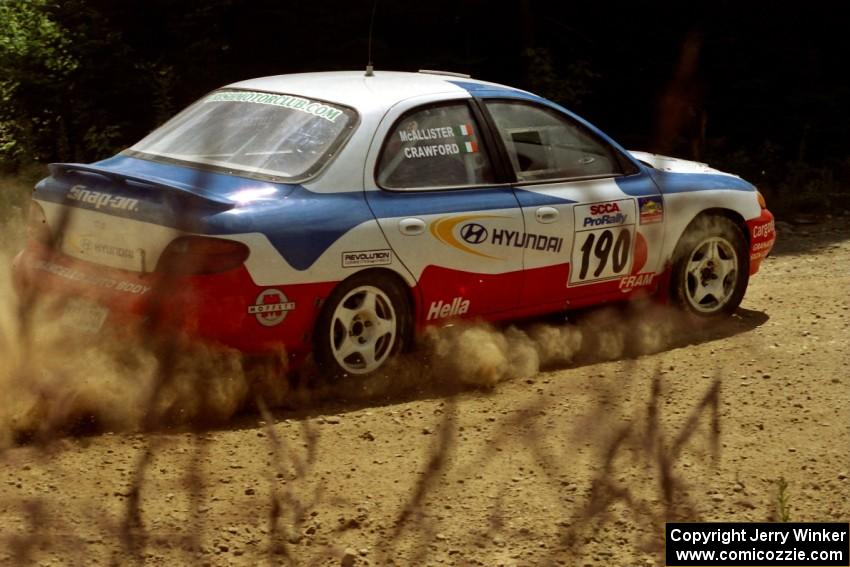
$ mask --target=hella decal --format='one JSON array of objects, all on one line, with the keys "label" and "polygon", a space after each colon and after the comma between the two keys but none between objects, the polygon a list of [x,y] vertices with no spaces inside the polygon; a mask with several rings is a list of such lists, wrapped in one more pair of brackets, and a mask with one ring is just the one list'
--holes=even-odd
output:
[{"label": "hella decal", "polygon": [[426,320],[432,320],[464,315],[468,312],[470,305],[470,301],[461,297],[455,297],[449,302],[440,301],[432,302],[427,315]]},{"label": "hella decal", "polygon": [[276,288],[267,289],[260,293],[256,299],[255,304],[248,307],[248,313],[254,315],[260,324],[267,327],[275,326],[283,322],[289,311],[295,310],[295,303],[289,301],[285,294]]},{"label": "hella decal", "polygon": [[347,268],[367,266],[388,265],[392,263],[392,251],[388,249],[372,250],[345,252],[342,253],[342,267]]},{"label": "hella decal", "polygon": [[133,212],[138,211],[139,199],[133,199],[91,190],[82,185],[76,185],[71,187],[66,196],[70,200],[93,205],[96,211],[104,207],[119,210],[123,210]]}]

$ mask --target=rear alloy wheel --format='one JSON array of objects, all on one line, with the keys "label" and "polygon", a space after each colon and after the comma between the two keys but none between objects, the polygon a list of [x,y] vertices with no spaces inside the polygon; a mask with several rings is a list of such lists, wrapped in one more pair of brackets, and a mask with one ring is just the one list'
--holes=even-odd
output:
[{"label": "rear alloy wheel", "polygon": [[318,364],[325,374],[335,377],[347,375],[365,375],[376,371],[394,354],[399,351],[409,319],[407,304],[404,296],[394,281],[383,277],[375,277],[366,284],[366,278],[355,277],[340,286],[327,301],[317,328],[315,351]]},{"label": "rear alloy wheel", "polygon": [[731,314],[739,305],[744,295],[749,280],[747,248],[744,237],[739,227],[725,217],[714,216],[697,219],[687,232],[679,246],[673,270],[673,300],[691,314],[706,318]]}]

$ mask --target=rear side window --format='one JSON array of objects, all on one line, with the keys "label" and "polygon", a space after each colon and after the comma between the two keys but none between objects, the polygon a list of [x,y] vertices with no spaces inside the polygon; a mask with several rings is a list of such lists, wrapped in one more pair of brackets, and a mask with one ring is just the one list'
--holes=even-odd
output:
[{"label": "rear side window", "polygon": [[402,117],[392,128],[385,142],[377,167],[377,182],[380,187],[397,190],[416,189],[439,189],[475,186],[494,182],[494,176],[490,161],[481,143],[477,125],[467,103],[461,102],[416,109]]},{"label": "rear side window", "polygon": [[592,177],[623,174],[623,170],[612,149],[566,116],[544,107],[521,102],[487,102],[487,107],[498,129],[519,182]]}]

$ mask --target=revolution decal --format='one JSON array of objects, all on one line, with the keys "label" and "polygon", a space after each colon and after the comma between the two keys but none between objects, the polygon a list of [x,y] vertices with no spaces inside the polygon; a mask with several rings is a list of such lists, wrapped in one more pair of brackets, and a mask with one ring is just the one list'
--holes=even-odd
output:
[{"label": "revolution decal", "polygon": [[333,107],[324,103],[316,102],[296,96],[246,91],[225,91],[212,94],[204,100],[205,103],[222,102],[243,102],[276,106],[282,107],[313,115],[334,123],[338,117],[343,114],[342,110]]},{"label": "revolution decal", "polygon": [[663,208],[663,201],[661,196],[651,196],[647,197],[642,197],[638,198],[638,203],[640,219],[640,224],[648,224],[662,222],[664,213]]},{"label": "revolution decal", "polygon": [[295,303],[289,301],[285,294],[277,289],[271,288],[265,290],[259,294],[254,305],[248,306],[248,313],[255,315],[258,322],[262,325],[268,327],[275,326],[281,323],[286,317],[289,311],[295,310]]},{"label": "revolution decal", "polygon": [[342,268],[349,268],[367,266],[388,265],[392,263],[392,251],[388,249],[373,250],[342,252]]}]

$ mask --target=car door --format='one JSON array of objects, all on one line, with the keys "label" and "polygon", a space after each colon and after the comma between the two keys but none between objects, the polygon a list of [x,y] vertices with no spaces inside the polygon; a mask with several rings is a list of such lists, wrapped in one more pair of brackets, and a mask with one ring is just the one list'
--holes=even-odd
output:
[{"label": "car door", "polygon": [[486,99],[483,103],[501,141],[503,152],[515,175],[515,193],[522,209],[526,227],[523,245],[525,274],[521,303],[525,307],[558,304],[572,306],[617,299],[653,284],[659,266],[663,232],[663,200],[655,184],[633,161],[586,125],[558,109],[530,100]]},{"label": "car door", "polygon": [[428,322],[455,317],[488,316],[515,309],[518,303],[522,277],[522,249],[503,244],[504,234],[517,238],[525,232],[519,204],[509,185],[497,183],[498,177],[491,158],[494,142],[485,135],[480,126],[480,111],[472,106],[469,99],[456,99],[396,108],[387,115],[378,129],[377,140],[383,140],[375,160],[374,177],[365,181],[367,199],[396,257],[415,276],[420,299],[419,320]]}]

